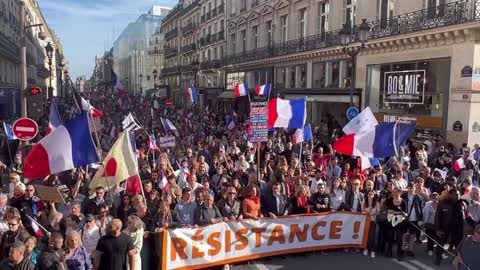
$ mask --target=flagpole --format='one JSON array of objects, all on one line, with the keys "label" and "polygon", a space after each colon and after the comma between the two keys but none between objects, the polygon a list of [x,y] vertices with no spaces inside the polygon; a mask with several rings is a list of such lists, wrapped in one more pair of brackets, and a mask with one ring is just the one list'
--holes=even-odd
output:
[{"label": "flagpole", "polygon": [[257,172],[258,182],[260,182],[261,178],[260,180],[261,175],[260,170],[260,164],[261,152],[260,154],[261,147],[261,143],[257,143]]},{"label": "flagpole", "polygon": [[[89,117],[90,121],[92,124],[94,131],[95,138],[98,146],[100,147],[100,144],[99,138],[95,123],[93,117],[90,112],[87,112],[87,116]],[[111,187],[108,179],[109,177],[107,173],[106,175],[106,181],[108,190],[110,191]],[[104,159],[101,163],[104,171],[105,173],[106,171],[105,165],[104,163]],[[112,192],[108,192],[110,195],[111,202],[113,203],[113,195],[110,193]],[[103,157],[101,148],[100,148],[101,158],[103,159]],[[89,101],[86,102],[90,105]]]}]

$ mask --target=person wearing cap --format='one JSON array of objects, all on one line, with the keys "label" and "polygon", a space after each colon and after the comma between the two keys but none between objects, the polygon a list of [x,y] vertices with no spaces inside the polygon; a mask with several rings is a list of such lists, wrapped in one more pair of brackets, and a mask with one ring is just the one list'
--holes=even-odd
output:
[{"label": "person wearing cap", "polygon": [[473,270],[480,265],[480,256],[478,256],[478,252],[480,249],[480,224],[475,226],[473,235],[469,235],[458,245],[457,252],[457,256],[454,261],[454,264],[456,264],[458,269],[465,270],[469,269]]},{"label": "person wearing cap", "polygon": [[89,253],[90,255],[95,249],[98,241],[102,235],[95,221],[95,216],[91,214],[87,214],[85,218],[85,223],[82,229],[79,230],[80,235],[83,245]]}]

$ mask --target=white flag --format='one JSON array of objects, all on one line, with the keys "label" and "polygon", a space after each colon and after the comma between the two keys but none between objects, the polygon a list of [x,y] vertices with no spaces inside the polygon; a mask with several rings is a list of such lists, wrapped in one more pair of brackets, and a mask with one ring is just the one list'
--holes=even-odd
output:
[{"label": "white flag", "polygon": [[352,133],[359,134],[364,133],[365,131],[373,129],[378,123],[370,108],[366,107],[360,114],[345,125],[342,130],[346,134],[354,134]]},{"label": "white flag", "polygon": [[136,121],[132,114],[133,113],[129,113],[122,123],[122,128],[125,130],[130,131],[128,132],[136,131],[142,128]]}]

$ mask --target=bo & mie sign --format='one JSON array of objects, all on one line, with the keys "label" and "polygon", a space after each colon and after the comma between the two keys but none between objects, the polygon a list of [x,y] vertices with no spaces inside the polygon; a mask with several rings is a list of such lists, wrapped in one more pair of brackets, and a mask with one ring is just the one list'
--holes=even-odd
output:
[{"label": "bo & mie sign", "polygon": [[383,102],[386,103],[413,104],[424,104],[425,80],[425,70],[409,70],[407,71],[401,71],[385,72],[384,77],[384,81]]}]

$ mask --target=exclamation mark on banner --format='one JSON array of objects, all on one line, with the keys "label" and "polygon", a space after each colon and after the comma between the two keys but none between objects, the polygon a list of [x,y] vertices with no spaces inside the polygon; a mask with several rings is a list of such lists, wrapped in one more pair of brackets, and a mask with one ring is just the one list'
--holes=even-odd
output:
[{"label": "exclamation mark on banner", "polygon": [[361,223],[360,221],[356,221],[354,222],[354,226],[353,233],[354,233],[352,237],[354,239],[358,239],[359,235],[359,234]]}]

